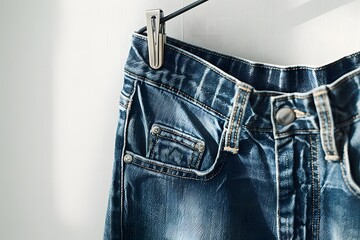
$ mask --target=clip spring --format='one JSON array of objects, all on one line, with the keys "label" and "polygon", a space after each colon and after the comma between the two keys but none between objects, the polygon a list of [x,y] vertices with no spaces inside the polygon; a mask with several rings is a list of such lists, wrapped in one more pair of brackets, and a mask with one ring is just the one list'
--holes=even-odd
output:
[{"label": "clip spring", "polygon": [[146,13],[147,26],[144,27],[137,31],[141,34],[145,31],[147,31],[148,41],[149,62],[151,67],[154,69],[159,69],[162,65],[164,61],[164,45],[166,41],[165,28],[165,22],[193,8],[209,0],[198,0],[164,17],[162,9],[147,10]]},{"label": "clip spring", "polygon": [[158,69],[162,66],[164,59],[164,44],[166,41],[165,26],[165,22],[160,24],[160,19],[163,18],[163,11],[160,9],[156,9],[152,10],[147,10],[146,13],[147,26],[148,44],[149,60],[150,66],[154,69]]}]

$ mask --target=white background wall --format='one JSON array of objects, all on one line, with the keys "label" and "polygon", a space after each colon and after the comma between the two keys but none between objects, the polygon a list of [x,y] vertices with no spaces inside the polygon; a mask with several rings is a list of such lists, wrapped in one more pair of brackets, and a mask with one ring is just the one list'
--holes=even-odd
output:
[{"label": "white background wall", "polygon": [[[0,239],[12,240],[17,239],[55,240],[60,239],[102,239],[105,214],[112,170],[115,132],[117,121],[119,93],[122,87],[123,67],[129,48],[131,33],[145,25],[144,10],[161,7],[167,14],[192,1],[138,0],[129,1],[117,0],[0,0],[0,199]],[[281,65],[302,64],[316,66],[334,61],[343,56],[360,50],[360,0],[216,0],[212,0],[199,7],[167,23],[167,35],[195,44],[255,61]]]}]

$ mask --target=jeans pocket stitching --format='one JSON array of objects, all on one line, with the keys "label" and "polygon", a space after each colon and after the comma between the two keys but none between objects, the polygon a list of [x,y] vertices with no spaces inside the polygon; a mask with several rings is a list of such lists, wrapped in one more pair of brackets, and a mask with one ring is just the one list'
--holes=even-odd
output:
[{"label": "jeans pocket stitching", "polygon": [[[126,150],[126,154],[131,154],[134,158],[132,162],[127,164],[132,164],[145,169],[162,174],[181,178],[186,179],[190,179],[203,181],[207,181],[213,178],[220,173],[225,163],[226,158],[222,159],[217,171],[213,171],[203,176],[198,176],[192,169],[188,169],[160,162],[156,162],[156,160],[146,158],[131,151]],[[214,164],[218,164],[221,155],[219,155]],[[159,167],[161,170],[155,168]],[[167,171],[163,168],[168,169]]]},{"label": "jeans pocket stitching", "polygon": [[349,141],[347,138],[344,144],[344,151],[343,158],[344,159],[340,160],[341,170],[342,176],[346,186],[351,193],[360,199],[360,186],[356,185],[351,174],[349,158],[348,151],[348,147]]}]

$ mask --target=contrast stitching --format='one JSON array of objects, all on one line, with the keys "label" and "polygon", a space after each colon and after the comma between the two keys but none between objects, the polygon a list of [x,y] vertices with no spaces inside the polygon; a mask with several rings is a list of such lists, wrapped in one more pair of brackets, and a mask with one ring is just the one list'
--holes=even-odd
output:
[{"label": "contrast stitching", "polygon": [[[223,118],[228,120],[229,118],[216,110],[193,98],[185,93],[182,92],[175,88],[169,86],[146,78],[146,77],[135,74],[125,69],[124,72],[138,79],[140,79],[146,82],[151,82],[155,85],[164,87],[165,89],[163,90],[169,90],[187,99],[200,105],[200,107],[203,107],[208,110],[213,112]],[[312,97],[311,93],[305,96],[293,96],[295,95],[288,96],[284,96],[274,99],[274,101],[281,101],[285,99],[305,99],[310,98]],[[351,121],[360,117],[360,113],[356,114],[358,115],[355,115],[351,118],[343,122],[336,124],[335,127],[341,127],[346,125],[348,120],[350,123]],[[350,75],[345,78],[340,82],[332,87],[329,87],[330,90],[335,89],[346,80],[348,80],[354,76],[359,74],[357,73],[353,73],[355,74]],[[277,96],[282,93],[267,94],[269,93],[260,92],[256,92],[256,90],[251,93],[258,94],[259,94],[267,96]],[[176,91],[172,90],[175,89]]]},{"label": "contrast stitching", "polygon": [[321,90],[312,94],[314,95],[312,96],[317,97],[322,95],[326,95],[327,93],[327,91],[325,90]]},{"label": "contrast stitching", "polygon": [[[217,69],[210,65],[205,62],[201,61],[196,58],[198,58],[203,59],[198,56],[194,55],[197,57],[192,56],[191,53],[187,52],[183,50],[175,49],[179,47],[175,46],[174,46],[167,44],[168,48],[172,50],[190,58],[199,63],[207,67],[214,72],[218,74],[228,80],[238,85],[242,85],[246,86],[243,88],[248,89],[252,89],[252,86],[249,84],[233,76],[226,72],[223,73]],[[246,90],[249,91],[251,90]]]},{"label": "contrast stitching", "polygon": [[355,122],[360,119],[360,114],[357,114],[353,116],[347,120],[344,121],[339,123],[335,126],[337,128],[344,127]]},{"label": "contrast stitching", "polygon": [[[320,172],[319,161],[317,157],[316,156],[317,168],[317,172],[318,182],[317,186],[318,194],[318,201],[317,205],[318,209],[318,214],[317,218],[318,222],[317,227],[317,239],[319,239],[320,220],[320,215],[321,217],[320,210],[321,212],[320,205],[320,197],[321,199],[320,192]],[[318,136],[316,136],[316,143],[315,152],[318,153],[318,144],[319,146],[318,140]]]},{"label": "contrast stitching", "polygon": [[195,167],[198,168],[199,168],[200,159],[202,158],[203,152],[198,152],[198,156],[195,163]]},{"label": "contrast stitching", "polygon": [[[350,164],[348,160],[349,159],[348,152],[348,140],[347,138],[346,149],[344,151],[344,156],[343,158],[345,159],[346,163],[345,163],[342,161],[340,161],[341,169],[342,176],[345,183],[349,191],[357,197],[360,198],[360,193],[357,193],[355,190],[348,181],[348,175],[351,174],[346,168],[345,164],[347,165]],[[348,136],[347,137],[348,139]]]},{"label": "contrast stitching", "polygon": [[202,139],[197,138],[193,136],[186,135],[187,133],[179,131],[180,130],[173,129],[167,126],[162,125],[157,123],[156,123],[152,125],[158,126],[160,127],[162,131],[168,132],[168,133],[176,135],[176,136],[184,138],[190,140],[188,141],[197,142],[202,141]]},{"label": "contrast stitching", "polygon": [[277,198],[277,232],[279,236],[278,236],[280,239],[281,231],[280,233],[281,225],[281,219],[280,221],[281,216],[280,211],[281,213],[280,207],[281,209],[280,198],[280,178],[279,159],[277,146],[276,139],[275,140],[275,148],[274,150],[276,162],[275,166],[276,168],[276,174]]},{"label": "contrast stitching", "polygon": [[[147,169],[158,173],[167,175],[181,178],[186,179],[190,179],[200,181],[206,181],[210,180],[216,176],[220,172],[223,167],[225,163],[225,159],[221,164],[218,171],[214,173],[209,177],[207,178],[206,176],[202,178],[203,177],[186,177],[169,173],[157,170],[157,169],[150,168],[138,163],[132,162],[129,164],[133,164],[139,167]],[[194,175],[195,173],[188,172],[184,172],[180,170],[176,170],[169,167],[165,167],[166,168],[168,168],[176,172],[179,172],[186,173]],[[150,165],[150,166],[155,165],[156,165],[160,167],[164,167],[164,166],[161,166],[154,163],[146,163]],[[142,164],[143,161],[139,159],[138,159]]]},{"label": "contrast stitching", "polygon": [[189,166],[194,167],[192,166],[197,167],[193,165],[193,160],[195,151],[192,151],[191,158],[190,157],[190,162]]},{"label": "contrast stitching", "polygon": [[271,128],[256,128],[250,127],[246,125],[242,125],[242,127],[243,127],[250,131],[265,132],[272,132],[273,129]]},{"label": "contrast stitching", "polygon": [[152,152],[151,150],[149,158],[153,158],[155,156],[153,155],[155,150],[155,146],[157,145],[160,140],[159,138],[155,138],[155,140],[154,144],[152,148]]},{"label": "contrast stitching", "polygon": [[310,148],[311,163],[312,175],[312,187],[312,218],[311,222],[312,228],[312,232],[314,235],[314,228],[315,210],[315,197],[314,180],[314,167],[313,150],[313,146],[311,138],[311,136],[309,136]]},{"label": "contrast stitching", "polygon": [[228,145],[226,146],[231,147],[231,137],[233,133],[232,130],[235,116],[237,112],[238,102],[240,95],[241,91],[239,89],[236,96],[235,104],[232,114],[232,116],[230,122],[230,129],[228,131]]},{"label": "contrast stitching", "polygon": [[[321,94],[322,102],[321,107],[323,108],[325,113],[324,120],[324,134],[326,138],[326,145],[328,153],[331,155],[332,150],[331,147],[331,138],[329,132],[329,116],[326,107],[326,97],[322,95]],[[325,121],[325,116],[326,118],[327,121]],[[323,115],[323,112],[322,113]]]},{"label": "contrast stitching", "polygon": [[287,136],[287,135],[299,132],[309,133],[312,132],[318,132],[318,130],[316,129],[308,129],[304,130],[297,130],[289,131],[282,133],[277,133],[278,136]]},{"label": "contrast stitching", "polygon": [[324,150],[326,154],[326,155],[330,155],[329,154],[327,146],[326,129],[324,129],[325,127],[325,122],[324,115],[321,109],[319,108],[321,107],[320,104],[320,96],[319,96],[315,98],[317,98],[319,100],[315,101],[315,103],[319,110],[320,119],[321,123],[320,129],[323,129],[322,134],[321,132],[323,143],[324,141]]},{"label": "contrast stitching", "polygon": [[341,166],[341,176],[342,174],[346,185],[352,194],[353,194],[357,197],[360,198],[360,194],[356,192],[355,191],[348,181],[347,177],[348,173],[343,172],[346,170],[342,169],[346,167],[343,164],[343,162],[340,162]]},{"label": "contrast stitching", "polygon": [[[339,82],[335,84],[332,86],[328,86],[329,89],[332,90],[337,88],[342,84],[346,82],[350,79],[353,79],[353,77],[359,75],[359,73],[360,71],[356,71],[352,74],[351,74],[348,76],[344,78]],[[355,67],[354,71],[356,69]],[[341,76],[340,77],[341,79]]]},{"label": "contrast stitching", "polygon": [[[273,100],[278,101],[279,101],[289,98],[294,99],[311,99],[312,97],[312,95],[316,95],[316,91],[315,93],[311,92],[314,90],[313,89],[306,91],[309,92],[309,93],[303,96],[294,95],[286,96],[282,96],[279,94],[296,94],[299,92],[282,92],[271,94],[260,92],[258,92],[262,90],[259,90],[255,89],[254,92],[256,94],[262,94],[266,96],[277,96],[277,98]],[[354,73],[348,76],[347,76],[337,83],[332,86],[329,85],[333,83],[323,85],[325,86],[330,90],[335,90],[348,81],[353,79],[353,77],[359,75],[360,71],[355,71]],[[348,73],[346,73],[342,75],[346,75]],[[342,77],[340,76],[338,79],[339,79]],[[334,82],[337,80],[336,78]],[[355,67],[354,71],[356,69]]]},{"label": "contrast stitching", "polygon": [[238,145],[237,138],[237,136],[240,124],[242,119],[243,113],[244,108],[246,107],[245,105],[245,101],[247,97],[248,93],[244,93],[243,96],[241,104],[239,109],[240,111],[237,121],[237,123],[235,131],[234,139],[235,147]]},{"label": "contrast stitching", "polygon": [[[229,77],[231,76],[227,76],[218,70],[216,69],[212,66],[206,63],[201,61],[189,54],[185,52],[180,51],[169,45],[168,46],[169,48],[183,55],[188,57],[201,64],[209,68],[209,69],[223,77],[236,84],[238,82],[234,80],[233,79]],[[241,80],[237,79],[237,80],[241,81],[241,84],[245,84],[247,83],[243,83]]]},{"label": "contrast stitching", "polygon": [[348,173],[343,172],[346,170],[342,169],[346,167],[344,166],[342,161],[340,162],[341,166],[342,175],[344,179],[344,181],[346,185],[352,194],[353,194],[357,197],[360,198],[360,194],[356,192],[355,191],[348,181],[347,177]]},{"label": "contrast stitching", "polygon": [[134,81],[133,85],[132,92],[128,100],[128,108],[126,108],[126,113],[124,127],[124,131],[123,129],[124,134],[124,138],[122,139],[123,143],[122,151],[120,159],[120,181],[119,185],[120,189],[120,231],[121,229],[120,237],[122,238],[124,234],[126,238],[126,234],[127,233],[123,234],[124,222],[123,220],[124,216],[123,212],[124,204],[124,170],[125,166],[124,165],[123,159],[126,146],[126,142],[125,140],[127,136],[128,124],[129,119],[129,115],[132,105],[132,99],[135,93],[135,86],[137,85],[137,81]]},{"label": "contrast stitching", "polygon": [[216,110],[199,101],[195,99],[189,95],[185,93],[184,93],[177,89],[168,85],[151,80],[143,76],[137,75],[126,70],[124,70],[124,72],[132,76],[145,82],[150,82],[155,85],[159,87],[159,86],[164,87],[160,89],[167,90],[172,93],[174,93],[179,96],[183,97],[191,101],[200,105],[200,107],[203,107],[210,111],[214,112],[215,113],[225,119],[229,119],[229,118]]},{"label": "contrast stitching", "polygon": [[178,143],[185,146],[186,147],[187,147],[194,150],[195,148],[192,146],[187,144],[187,143],[179,141],[175,139],[173,139],[163,135],[158,135],[160,134],[156,135],[158,138],[162,138],[167,139],[176,143]]},{"label": "contrast stitching", "polygon": [[[211,50],[209,50],[191,45],[187,43],[178,41],[178,40],[172,38],[171,41],[177,42],[182,45],[184,45],[195,50],[196,50],[208,53],[216,56],[223,57],[227,59],[232,60],[239,62],[245,63],[247,65],[264,68],[272,69],[276,70],[276,69],[280,70],[287,71],[295,69],[319,70],[326,68],[334,64],[344,59],[342,58],[348,59],[346,58],[351,58],[360,54],[360,52],[357,52],[350,55],[346,57],[341,58],[331,63],[326,64],[322,66],[317,67],[313,67],[299,66],[300,65],[290,67],[286,67],[282,68],[278,67],[266,66],[267,63],[263,63],[257,62],[259,63],[253,63],[240,59],[220,53],[217,53]],[[144,40],[146,40],[145,37]]]},{"label": "contrast stitching", "polygon": [[[336,64],[347,59],[349,59],[354,57],[358,55],[360,55],[360,51],[341,58],[331,63],[318,67],[312,67],[298,66],[282,68],[274,67],[270,67],[260,64],[265,64],[263,63],[257,63],[253,64],[237,58],[231,57],[221,54],[210,52],[209,53],[214,55],[223,56],[228,59],[237,61],[242,62],[248,65],[265,68],[272,69],[277,69],[283,71],[287,71],[299,69],[316,70],[321,70],[331,66],[331,65]],[[359,73],[357,72],[356,72],[342,79],[341,82],[339,82],[331,87],[329,87],[329,89],[333,89],[337,88],[337,85],[339,85],[356,75]],[[173,50],[180,53],[180,54],[184,54],[178,50],[173,48],[172,46],[167,43],[166,45],[168,46]],[[208,66],[207,64],[197,60],[190,56],[189,56],[198,62],[203,65]],[[145,40],[146,42],[146,38],[134,35],[134,37]],[[234,81],[225,76],[224,77],[232,82],[234,82]],[[197,49],[207,52],[209,50],[202,50],[199,48],[194,48]],[[210,66],[209,66],[213,71],[218,72],[215,70]],[[191,48],[193,48],[193,47],[185,43],[185,44]],[[179,44],[184,44],[184,43],[179,42],[181,43]],[[248,84],[244,82],[243,82],[241,83]],[[342,77],[340,75],[340,77],[338,79]],[[222,75],[221,73],[218,74]],[[181,50],[184,51],[186,50]],[[343,74],[344,75],[347,73]]]},{"label": "contrast stitching", "polygon": [[331,126],[332,126],[332,124],[328,107],[331,107],[329,106],[328,106],[327,95],[325,95],[323,100],[325,112],[327,120],[327,126],[331,125],[330,126],[330,132],[328,128],[327,130],[327,134],[329,139],[329,151],[331,151],[332,155],[335,154],[334,151],[333,147],[333,143],[332,134],[333,130]]},{"label": "contrast stitching", "polygon": [[[184,93],[177,89],[162,83],[159,83],[155,81],[148,79],[147,78],[133,73],[126,70],[124,70],[124,72],[138,79],[140,79],[146,82],[150,82],[154,84],[154,85],[161,86],[165,88],[164,90],[168,90],[187,99],[200,105],[200,107],[204,107],[206,109],[215,113],[223,118],[228,120],[229,118],[216,110],[199,101]],[[305,99],[310,98],[313,96],[310,94],[306,96],[296,96],[292,95],[290,96],[285,96],[274,99],[275,102],[281,101],[285,99]],[[360,113],[359,113],[348,120],[345,121],[337,124],[335,127],[341,127],[343,123],[344,125],[345,126],[347,121],[351,121],[355,119],[360,117]],[[266,95],[271,96],[278,95],[276,94],[271,94],[259,93],[253,92],[253,93]],[[349,76],[345,79],[350,79],[353,75],[357,75],[358,74],[353,74]],[[329,89],[335,89],[335,87],[329,87]],[[338,86],[339,84],[335,85]]]},{"label": "contrast stitching", "polygon": [[[289,236],[289,232],[288,223],[289,219],[288,221],[288,215],[286,218],[286,236]],[[289,168],[289,160],[287,156],[285,154],[286,164],[286,172]],[[287,188],[291,187],[290,186],[290,182],[289,177],[285,175],[286,176]],[[288,237],[287,239],[289,239]]]},{"label": "contrast stitching", "polygon": [[[308,99],[312,98],[312,95],[310,94],[303,96],[294,95],[284,96],[277,96],[274,100],[274,102],[282,101],[286,99],[286,100],[291,99]],[[283,93],[286,94],[295,94],[298,92],[294,92],[292,93]]]}]

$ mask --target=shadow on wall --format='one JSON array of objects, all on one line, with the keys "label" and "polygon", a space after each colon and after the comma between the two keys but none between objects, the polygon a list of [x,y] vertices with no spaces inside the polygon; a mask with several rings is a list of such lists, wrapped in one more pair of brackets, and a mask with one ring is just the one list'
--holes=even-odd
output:
[{"label": "shadow on wall", "polygon": [[52,173],[53,175],[53,164],[52,160],[53,150],[53,92],[52,71],[53,64],[52,45],[54,1],[44,0],[32,1],[5,1],[1,2],[0,15],[1,42],[0,49],[0,78],[1,82],[0,93],[1,114],[0,123],[1,140],[0,147],[0,187],[1,191],[0,222],[0,239],[56,239],[59,232],[57,228],[57,220],[54,207]]},{"label": "shadow on wall", "polygon": [[[2,1],[0,9],[0,27],[1,31],[0,60],[0,104],[1,108],[0,127],[0,187],[1,191],[0,222],[0,239],[16,240],[21,239],[39,240],[52,239],[98,239],[102,237],[106,205],[103,201],[107,198],[108,187],[104,188],[100,186],[99,175],[92,175],[86,189],[79,187],[88,178],[89,166],[83,165],[79,168],[79,163],[90,160],[75,154],[83,151],[76,150],[87,144],[67,145],[63,143],[74,138],[95,138],[78,134],[79,122],[88,120],[76,111],[66,114],[69,108],[61,102],[64,98],[75,106],[69,110],[88,109],[89,105],[76,106],[89,90],[88,86],[82,89],[85,94],[77,92],[76,84],[83,86],[80,82],[89,80],[79,78],[67,85],[63,86],[81,65],[72,64],[77,60],[87,61],[82,55],[83,59],[72,59],[66,53],[62,55],[66,61],[59,60],[54,53],[63,50],[56,43],[60,41],[77,42],[83,40],[73,36],[57,35],[60,11],[65,11],[59,6],[64,1],[48,0],[39,0],[21,1]],[[69,3],[67,7],[76,17],[79,13],[78,9],[88,9],[86,2]],[[74,28],[86,26],[79,25],[78,18],[83,18],[80,12],[80,17],[73,19]],[[54,74],[64,68],[70,72],[61,72],[62,79]],[[92,37],[81,32],[80,36],[87,40]],[[113,152],[97,157],[102,160]],[[68,23],[68,11],[62,20]],[[98,142],[102,143],[102,136],[97,136]],[[70,129],[74,131],[65,133],[61,131]],[[101,173],[105,169],[96,169]],[[99,161],[100,166],[106,165]],[[82,100],[91,102],[88,98]],[[107,178],[106,186],[110,184]],[[114,133],[116,124],[112,128]],[[98,147],[102,153],[100,143]],[[73,6],[77,4],[85,6]],[[74,91],[78,94],[73,96]]]}]

